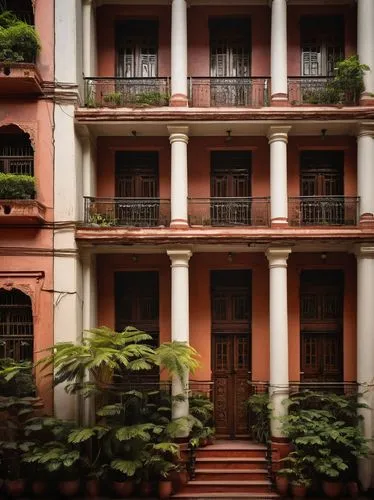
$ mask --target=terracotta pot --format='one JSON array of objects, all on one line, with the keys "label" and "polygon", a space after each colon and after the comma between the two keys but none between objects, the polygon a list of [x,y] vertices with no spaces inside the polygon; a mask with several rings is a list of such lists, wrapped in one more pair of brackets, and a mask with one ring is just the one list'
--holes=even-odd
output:
[{"label": "terracotta pot", "polygon": [[352,498],[357,498],[359,494],[359,490],[358,483],[355,481],[351,481],[347,483],[347,488],[348,492]]},{"label": "terracotta pot", "polygon": [[340,497],[342,492],[342,483],[340,482],[326,481],[325,479],[322,484],[323,491],[327,497],[332,498]]},{"label": "terracotta pot", "polygon": [[25,489],[25,480],[23,479],[19,479],[15,480],[6,480],[5,483],[5,487],[6,491],[10,497],[18,497],[23,494],[23,493]]},{"label": "terracotta pot", "polygon": [[306,485],[292,484],[291,487],[293,497],[298,498],[302,498],[306,497],[307,489]]},{"label": "terracotta pot", "polygon": [[87,495],[87,496],[92,497],[94,498],[99,496],[100,492],[100,483],[98,479],[93,478],[91,479],[87,479],[85,485],[85,491]]},{"label": "terracotta pot", "polygon": [[58,489],[61,495],[68,497],[76,496],[79,491],[80,487],[80,483],[79,479],[76,479],[72,480],[64,480],[59,482],[58,485]]},{"label": "terracotta pot", "polygon": [[133,492],[134,488],[134,484],[133,481],[127,480],[129,481],[113,481],[112,483],[112,487],[115,494],[121,498],[126,498],[130,496]]},{"label": "terracotta pot", "polygon": [[139,486],[139,495],[144,498],[151,497],[153,488],[152,487],[152,483],[149,481],[142,481]]},{"label": "terracotta pot", "polygon": [[287,477],[285,476],[280,475],[276,475],[275,481],[276,483],[276,487],[279,494],[284,496],[287,495],[289,486],[289,481]]},{"label": "terracotta pot", "polygon": [[162,499],[167,499],[171,496],[172,492],[172,482],[168,480],[166,481],[160,481],[159,484],[158,488],[159,492],[159,498]]},{"label": "terracotta pot", "polygon": [[181,486],[185,485],[187,483],[189,479],[189,475],[186,469],[184,469],[179,472],[179,481]]},{"label": "terracotta pot", "polygon": [[35,496],[43,496],[46,494],[47,490],[47,483],[41,480],[34,480],[32,483],[31,487],[32,491]]}]

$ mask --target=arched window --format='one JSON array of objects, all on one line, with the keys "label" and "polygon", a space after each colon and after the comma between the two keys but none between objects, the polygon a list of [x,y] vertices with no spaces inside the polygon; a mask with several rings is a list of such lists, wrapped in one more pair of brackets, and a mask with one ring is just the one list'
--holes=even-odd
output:
[{"label": "arched window", "polygon": [[20,19],[31,25],[34,25],[34,14],[31,0],[0,0],[0,13],[4,11],[11,11]]},{"label": "arched window", "polygon": [[0,358],[11,358],[17,361],[22,361],[27,360],[32,361],[33,357],[33,321],[31,300],[29,296],[18,290],[14,289],[10,291],[0,289]]},{"label": "arched window", "polygon": [[34,175],[34,153],[28,134],[24,133],[20,128],[15,125],[9,125],[0,128],[0,172],[19,175]]}]

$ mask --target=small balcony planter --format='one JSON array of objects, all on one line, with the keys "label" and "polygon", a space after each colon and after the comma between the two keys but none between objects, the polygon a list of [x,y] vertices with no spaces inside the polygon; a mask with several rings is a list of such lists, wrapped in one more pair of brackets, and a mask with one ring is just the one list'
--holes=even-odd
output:
[{"label": "small balcony planter", "polygon": [[33,176],[8,174],[0,173],[0,223],[11,223],[15,224],[32,223],[40,223],[45,221],[45,207],[34,199],[35,193],[35,179]]}]

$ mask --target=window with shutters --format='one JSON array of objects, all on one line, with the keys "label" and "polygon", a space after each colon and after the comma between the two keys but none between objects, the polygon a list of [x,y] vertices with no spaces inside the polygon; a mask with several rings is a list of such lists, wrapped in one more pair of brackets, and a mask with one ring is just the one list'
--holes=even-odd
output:
[{"label": "window with shutters", "polygon": [[217,225],[232,225],[239,224],[246,225],[250,224],[251,218],[251,207],[249,198],[251,195],[251,152],[243,151],[215,151],[211,153],[211,214],[212,224]]},{"label": "window with shutters", "polygon": [[11,125],[0,129],[0,172],[19,175],[34,175],[34,153],[28,135],[15,126]]},{"label": "window with shutters", "polygon": [[157,77],[158,67],[158,25],[157,21],[141,20],[129,20],[117,24],[116,29],[116,41],[117,63],[116,76],[127,78],[152,78]]},{"label": "window with shutters", "polygon": [[0,358],[11,358],[17,361],[22,361],[27,360],[32,361],[33,357],[33,327],[32,304],[29,296],[16,289],[9,291],[1,289],[0,292]]},{"label": "window with shutters", "polygon": [[344,59],[344,18],[341,16],[306,16],[301,18],[301,66],[302,76],[320,77],[326,77],[333,76],[336,63],[340,60]]}]

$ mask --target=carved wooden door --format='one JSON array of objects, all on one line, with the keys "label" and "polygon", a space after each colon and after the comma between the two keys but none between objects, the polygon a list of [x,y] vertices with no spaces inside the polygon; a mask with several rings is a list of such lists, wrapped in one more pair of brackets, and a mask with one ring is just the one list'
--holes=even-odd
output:
[{"label": "carved wooden door", "polygon": [[250,323],[250,283],[251,277],[249,271],[222,271],[212,272],[212,371],[214,383],[215,399],[215,424],[217,436],[232,438],[248,436],[248,420],[245,402],[248,397],[249,391],[248,379],[250,374],[251,346]]},{"label": "carved wooden door", "polygon": [[305,271],[301,276],[301,294],[300,305],[301,327],[301,368],[303,381],[334,382],[341,381],[343,374],[342,337],[343,315],[343,281],[342,274],[337,271]]}]

